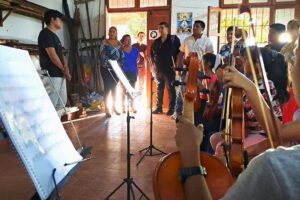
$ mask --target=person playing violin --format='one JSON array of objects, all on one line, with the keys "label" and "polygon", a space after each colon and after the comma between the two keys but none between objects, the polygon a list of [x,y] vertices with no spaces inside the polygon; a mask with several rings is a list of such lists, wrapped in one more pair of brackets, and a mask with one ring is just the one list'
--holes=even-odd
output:
[{"label": "person playing violin", "polygon": [[[286,89],[288,81],[287,78],[287,68],[286,64],[282,55],[274,51],[270,50],[266,48],[261,48],[262,56],[265,64],[268,77],[268,81],[272,98],[272,103],[275,115],[278,119],[282,120],[282,112],[281,108],[284,103],[289,99],[289,95]],[[269,148],[269,144],[267,140],[267,135],[265,131],[257,120],[248,98],[247,96],[244,96],[244,105],[246,136],[244,144],[244,148],[247,149],[249,155],[254,156]],[[259,86],[258,86],[261,93],[266,99],[267,96],[263,83],[262,76],[259,72],[258,67],[258,63],[259,61],[254,48],[250,48],[253,60],[254,60],[256,72],[258,79]],[[222,155],[223,153],[222,141],[223,141],[221,133],[215,133],[210,139],[212,147],[215,151],[216,155]],[[251,78],[251,71],[249,61],[246,55],[246,51],[244,49],[242,52],[242,58],[244,62],[244,72],[247,77]]]},{"label": "person playing violin", "polygon": [[209,91],[208,98],[209,100],[206,104],[200,120],[204,127],[204,133],[205,137],[200,149],[206,152],[212,153],[214,152],[210,144],[209,139],[211,134],[219,131],[219,127],[221,114],[221,110],[220,105],[221,101],[219,100],[222,92],[222,87],[220,82],[215,72],[222,65],[221,56],[218,54],[216,55],[212,53],[207,53],[203,55],[203,62],[204,66],[205,74],[211,78],[202,80],[202,83],[200,88],[204,89],[206,84]]},{"label": "person playing violin", "polygon": [[[251,160],[247,168],[240,175],[233,185],[224,196],[223,199],[236,199],[271,199],[275,200],[280,199],[299,199],[300,192],[299,187],[300,167],[300,145],[296,145],[288,148],[281,147],[276,149],[271,149],[265,152]],[[225,87],[238,87],[243,89],[250,103],[257,120],[266,129],[265,119],[270,126],[270,132],[274,139],[276,135],[275,126],[277,126],[278,130],[279,138],[284,141],[299,141],[300,137],[299,133],[300,127],[300,122],[299,120],[284,124],[277,118],[275,118],[275,125],[272,125],[272,115],[268,106],[263,97],[256,89],[257,86],[249,79],[233,67],[226,67],[224,77]],[[202,141],[203,136],[203,132],[198,129],[192,124],[184,118],[180,118],[177,124],[176,139],[176,143],[180,151],[184,168],[201,167],[200,153],[198,147]],[[211,199],[211,195],[206,183],[205,178],[201,173],[195,173],[187,178],[184,183],[185,196],[187,200]],[[296,59],[294,67],[291,70],[291,76],[294,88],[295,96],[297,103],[300,104],[300,46],[296,51]],[[263,101],[263,106],[261,106],[258,100],[259,98]],[[266,113],[266,117],[263,116],[262,112]]]}]

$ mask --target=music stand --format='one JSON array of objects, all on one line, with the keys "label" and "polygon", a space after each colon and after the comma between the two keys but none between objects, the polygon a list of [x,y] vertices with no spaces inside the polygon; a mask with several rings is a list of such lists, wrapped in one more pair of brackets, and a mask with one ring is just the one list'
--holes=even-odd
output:
[{"label": "music stand", "polygon": [[126,120],[127,124],[127,177],[123,179],[122,183],[117,186],[105,199],[106,200],[107,200],[112,196],[125,184],[127,185],[127,200],[131,200],[130,199],[131,194],[135,200],[135,196],[133,188],[134,186],[141,193],[141,197],[139,198],[140,200],[143,196],[144,197],[148,200],[150,200],[149,199],[146,194],[142,191],[140,187],[136,184],[131,176],[131,163],[130,165],[132,155],[130,152],[130,120],[135,118],[134,117],[130,115],[129,111],[130,101],[133,101],[136,97],[140,95],[140,92],[137,91],[132,87],[116,61],[109,60],[110,63],[114,72],[115,72],[126,91],[127,103],[127,116]]},{"label": "music stand", "polygon": [[[139,166],[139,165],[145,157],[146,156],[154,156],[161,155],[165,155],[167,154],[156,147],[154,146],[153,141],[153,115],[152,111],[153,101],[153,84],[154,78],[151,73],[150,92],[150,142],[149,146],[143,149],[139,150],[139,151],[141,154],[144,150],[145,152],[137,163],[136,165]],[[153,150],[159,151],[157,152],[159,153],[153,154]],[[149,64],[152,65],[152,63],[150,59],[149,60]]]},{"label": "music stand", "polygon": [[[79,144],[79,148],[77,149],[78,153],[80,153],[81,156],[86,157],[91,154],[91,151],[92,147],[86,147],[81,141],[79,137],[78,133],[72,120],[70,120],[71,125],[76,137],[78,144]],[[58,97],[58,99],[61,103],[63,105],[63,109],[67,115],[67,110],[65,105],[62,99],[62,98],[59,93],[56,89],[54,85],[54,83],[48,71],[49,70],[42,69],[44,70],[37,70],[38,74],[42,77],[40,78],[43,79],[43,77],[48,77],[49,80],[52,88],[55,92]]]},{"label": "music stand", "polygon": [[0,89],[0,116],[7,131],[9,138],[32,181],[38,193],[34,196],[43,200],[50,199],[59,198],[59,189],[63,186],[65,182],[77,169],[80,162],[88,160],[79,155],[66,133],[58,117],[56,112],[31,60],[27,51],[6,47],[0,45],[0,80],[1,84]]}]

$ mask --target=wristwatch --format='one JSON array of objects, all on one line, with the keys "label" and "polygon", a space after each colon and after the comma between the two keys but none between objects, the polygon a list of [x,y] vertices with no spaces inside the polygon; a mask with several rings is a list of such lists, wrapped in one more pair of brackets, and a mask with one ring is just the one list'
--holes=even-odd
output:
[{"label": "wristwatch", "polygon": [[201,176],[202,174],[205,178],[207,175],[207,173],[205,167],[201,166],[195,166],[197,167],[181,168],[179,172],[180,180],[183,184],[185,182],[188,177],[200,174]]}]

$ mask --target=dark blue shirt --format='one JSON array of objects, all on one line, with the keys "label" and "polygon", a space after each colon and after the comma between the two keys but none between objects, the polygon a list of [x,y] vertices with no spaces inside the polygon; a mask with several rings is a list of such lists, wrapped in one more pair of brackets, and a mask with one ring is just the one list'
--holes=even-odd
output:
[{"label": "dark blue shirt", "polygon": [[131,51],[129,52],[123,51],[124,53],[124,59],[123,68],[122,68],[125,73],[128,72],[135,72],[138,76],[138,72],[137,59],[139,55],[139,52],[137,48],[132,47]]}]

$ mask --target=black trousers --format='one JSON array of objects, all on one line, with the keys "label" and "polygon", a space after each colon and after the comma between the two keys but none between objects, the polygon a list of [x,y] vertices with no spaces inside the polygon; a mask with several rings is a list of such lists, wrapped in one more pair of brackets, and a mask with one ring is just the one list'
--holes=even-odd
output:
[{"label": "black trousers", "polygon": [[[115,95],[116,91],[116,88],[118,80],[118,79],[114,71],[112,70],[109,71],[107,68],[101,68],[101,74],[103,79],[104,87],[104,92],[105,104],[107,101],[107,99],[110,91],[112,92],[113,102],[114,100]],[[106,106],[106,104],[104,105]]]},{"label": "black trousers", "polygon": [[[137,77],[136,72],[124,72],[130,84],[133,88],[135,88],[136,80],[137,82]],[[126,91],[124,87],[122,85],[123,90],[122,95],[122,107],[125,108],[125,95]],[[133,108],[134,103],[133,102],[135,101],[131,101],[131,107]]]},{"label": "black trousers", "polygon": [[175,86],[172,84],[175,79],[175,72],[171,71],[170,73],[164,73],[158,72],[156,73],[157,85],[157,108],[162,109],[163,102],[164,90],[165,86],[167,87],[169,99],[169,110],[174,110],[175,106],[176,95]]}]

